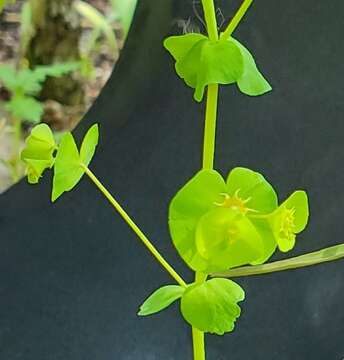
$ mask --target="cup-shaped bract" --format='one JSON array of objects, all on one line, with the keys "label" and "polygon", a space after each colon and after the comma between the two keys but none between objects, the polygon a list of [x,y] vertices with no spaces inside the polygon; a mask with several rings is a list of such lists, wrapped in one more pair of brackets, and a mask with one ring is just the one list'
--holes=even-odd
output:
[{"label": "cup-shaped bract", "polygon": [[231,37],[227,39],[221,37],[218,41],[212,41],[207,37],[203,35],[195,33],[191,33],[180,36],[171,36],[165,40],[164,45],[176,61],[175,68],[177,73],[185,82],[190,87],[195,89],[194,97],[196,101],[200,102],[203,98],[204,92],[207,85],[214,84],[220,84],[224,85],[237,83],[241,92],[251,96],[255,96],[263,94],[271,90],[270,85],[259,71],[252,55],[240,42]]},{"label": "cup-shaped bract", "polygon": [[70,132],[66,133],[62,138],[56,157],[54,169],[54,173],[52,195],[52,200],[53,202],[65,192],[73,189],[79,182],[85,172],[85,169],[89,164],[95,152],[96,147],[98,143],[99,133],[97,124],[94,124],[88,131],[85,136],[81,145],[80,154],[79,152],[73,136]]},{"label": "cup-shaped bract", "polygon": [[52,167],[54,163],[54,152],[57,148],[52,131],[47,124],[39,124],[32,129],[30,135],[27,137],[25,147],[21,153],[21,159],[25,162],[28,180],[29,183],[33,184],[38,183],[40,178],[45,170]]},{"label": "cup-shaped bract", "polygon": [[236,266],[259,261],[265,261],[273,252],[276,248],[276,241],[272,242],[270,237],[265,238],[267,231],[261,222],[251,219],[250,214],[263,215],[273,212],[277,207],[277,197],[274,190],[261,174],[245,168],[235,168],[230,173],[226,183],[219,173],[213,170],[203,170],[196,174],[176,195],[171,203],[169,213],[169,223],[172,239],[179,253],[184,260],[193,270],[206,272],[223,270]]},{"label": "cup-shaped bract", "polygon": [[301,190],[295,192],[286,200],[269,216],[269,221],[275,238],[280,251],[285,252],[290,251],[295,245],[296,235],[304,230],[308,222],[309,213],[308,198],[306,192]]},{"label": "cup-shaped bract", "polygon": [[201,256],[207,260],[208,265],[207,272],[214,272],[239,266],[250,263],[262,257],[263,253],[263,242],[260,235],[248,217],[241,213],[240,211],[229,208],[220,207],[204,214],[198,223],[196,231],[196,247]]}]

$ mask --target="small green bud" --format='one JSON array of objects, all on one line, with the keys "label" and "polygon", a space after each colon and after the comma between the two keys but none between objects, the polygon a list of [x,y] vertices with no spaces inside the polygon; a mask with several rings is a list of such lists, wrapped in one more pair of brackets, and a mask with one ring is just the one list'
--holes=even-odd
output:
[{"label": "small green bud", "polygon": [[57,148],[52,132],[48,125],[44,124],[39,124],[32,129],[31,133],[26,140],[26,145],[21,154],[21,158],[26,164],[26,170],[28,178],[28,182],[32,184],[38,183],[41,176],[45,169],[51,168],[53,165],[55,160],[53,156],[54,152]]}]

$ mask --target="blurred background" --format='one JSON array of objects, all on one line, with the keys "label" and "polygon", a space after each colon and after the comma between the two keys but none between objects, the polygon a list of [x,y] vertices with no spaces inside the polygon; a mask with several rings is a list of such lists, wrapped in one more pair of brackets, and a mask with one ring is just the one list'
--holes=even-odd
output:
[{"label": "blurred background", "polygon": [[0,0],[0,194],[24,176],[24,168],[20,158],[20,152],[31,127],[40,122],[45,122],[53,128],[57,139],[65,131],[72,129],[79,121],[97,96],[109,77],[125,41],[138,0]]}]

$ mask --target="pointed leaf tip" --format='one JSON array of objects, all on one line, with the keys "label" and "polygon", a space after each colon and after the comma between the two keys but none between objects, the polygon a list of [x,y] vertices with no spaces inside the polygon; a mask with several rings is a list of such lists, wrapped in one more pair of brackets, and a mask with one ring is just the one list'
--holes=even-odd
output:
[{"label": "pointed leaf tip", "polygon": [[150,295],[141,306],[138,315],[141,316],[145,316],[153,314],[159,312],[167,307],[182,296],[185,290],[186,289],[178,285],[168,285],[160,288]]}]

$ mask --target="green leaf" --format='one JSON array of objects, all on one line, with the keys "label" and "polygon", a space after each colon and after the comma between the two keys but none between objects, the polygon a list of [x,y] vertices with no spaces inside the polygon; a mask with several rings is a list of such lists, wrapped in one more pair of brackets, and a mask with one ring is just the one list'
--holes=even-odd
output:
[{"label": "green leaf", "polygon": [[88,131],[84,138],[81,148],[80,155],[72,133],[67,133],[62,137],[56,157],[54,169],[53,187],[52,194],[52,200],[53,202],[65,192],[73,189],[78,183],[85,172],[83,166],[88,166],[94,154],[96,146],[98,142],[98,125],[94,124]]},{"label": "green leaf", "polygon": [[181,311],[186,321],[192,326],[204,332],[214,333],[220,335],[233,330],[236,319],[240,316],[241,311],[237,303],[244,300],[245,296],[244,290],[237,284],[230,280],[216,278],[200,284],[195,284],[187,288],[181,299]]},{"label": "green leaf", "polygon": [[16,85],[16,73],[14,67],[10,65],[6,64],[0,64],[0,81],[8,90],[13,91]]},{"label": "green leaf", "polygon": [[24,120],[35,124],[40,122],[44,110],[42,104],[38,101],[31,97],[25,96],[14,96],[10,101],[6,103],[5,108],[13,117],[20,120]]},{"label": "green leaf", "polygon": [[198,223],[196,233],[196,243],[197,249],[201,256],[207,260],[208,265],[205,271],[208,273],[216,271],[220,271],[250,263],[262,257],[264,245],[260,236],[256,229],[249,219],[239,211],[228,208],[221,207],[208,212],[202,217]]},{"label": "green leaf", "polygon": [[169,285],[160,288],[150,295],[141,306],[138,315],[143,316],[151,315],[160,311],[167,307],[182,296],[185,290],[185,288],[181,286],[177,285]]},{"label": "green leaf", "polygon": [[282,252],[286,252],[290,250],[294,247],[297,234],[304,230],[308,222],[309,213],[308,198],[305,191],[295,191],[286,201],[282,203],[278,209],[273,212],[268,218],[279,248]]},{"label": "green leaf", "polygon": [[80,63],[78,62],[68,62],[64,63],[57,63],[50,65],[41,65],[36,67],[32,72],[33,72],[35,77],[41,82],[45,81],[45,80],[48,76],[53,77],[60,77],[67,74],[75,71],[79,69],[80,67]]},{"label": "green leaf", "polygon": [[47,76],[51,76],[58,77],[80,68],[80,64],[75,62],[71,62],[69,63],[64,63],[45,66],[38,66],[33,70],[29,69],[25,69],[17,71],[12,66],[6,65],[0,65],[0,79],[8,90],[16,97],[23,97],[26,95],[35,95],[42,89],[42,84],[45,80]]},{"label": "green leaf", "polygon": [[233,38],[228,39],[236,44],[240,51],[243,59],[243,68],[244,70],[240,78],[238,79],[237,84],[241,92],[245,93],[246,95],[255,96],[261,95],[272,90],[271,86],[264,77],[259,71],[257,67],[254,59],[250,52],[240,42]]},{"label": "green leaf", "polygon": [[38,182],[41,176],[45,169],[53,167],[54,161],[53,153],[56,148],[56,146],[52,132],[49,127],[45,124],[41,124],[36,126],[32,129],[31,133],[26,140],[26,144],[25,147],[21,153],[21,159],[27,164],[27,169],[28,181],[33,184]]},{"label": "green leaf", "polygon": [[213,170],[202,170],[195,175],[175,196],[172,200],[169,209],[169,226],[172,239],[175,246],[183,260],[194,270],[201,271],[207,267],[206,261],[199,254],[196,248],[195,239],[195,233],[198,221],[205,213],[216,207],[215,203],[221,201],[221,195],[226,189],[226,185],[221,175]]},{"label": "green leaf", "polygon": [[230,197],[229,202],[235,197],[243,202],[243,206],[245,207],[248,214],[255,213],[260,213],[264,214],[272,212],[277,208],[278,204],[277,196],[273,188],[266,180],[263,175],[249,169],[241,167],[235,167],[229,174],[227,180],[227,190]]},{"label": "green leaf", "polygon": [[85,136],[82,143],[80,150],[80,159],[82,163],[86,166],[88,166],[94,155],[96,147],[98,143],[99,137],[99,133],[98,124],[94,124],[88,131]]}]

